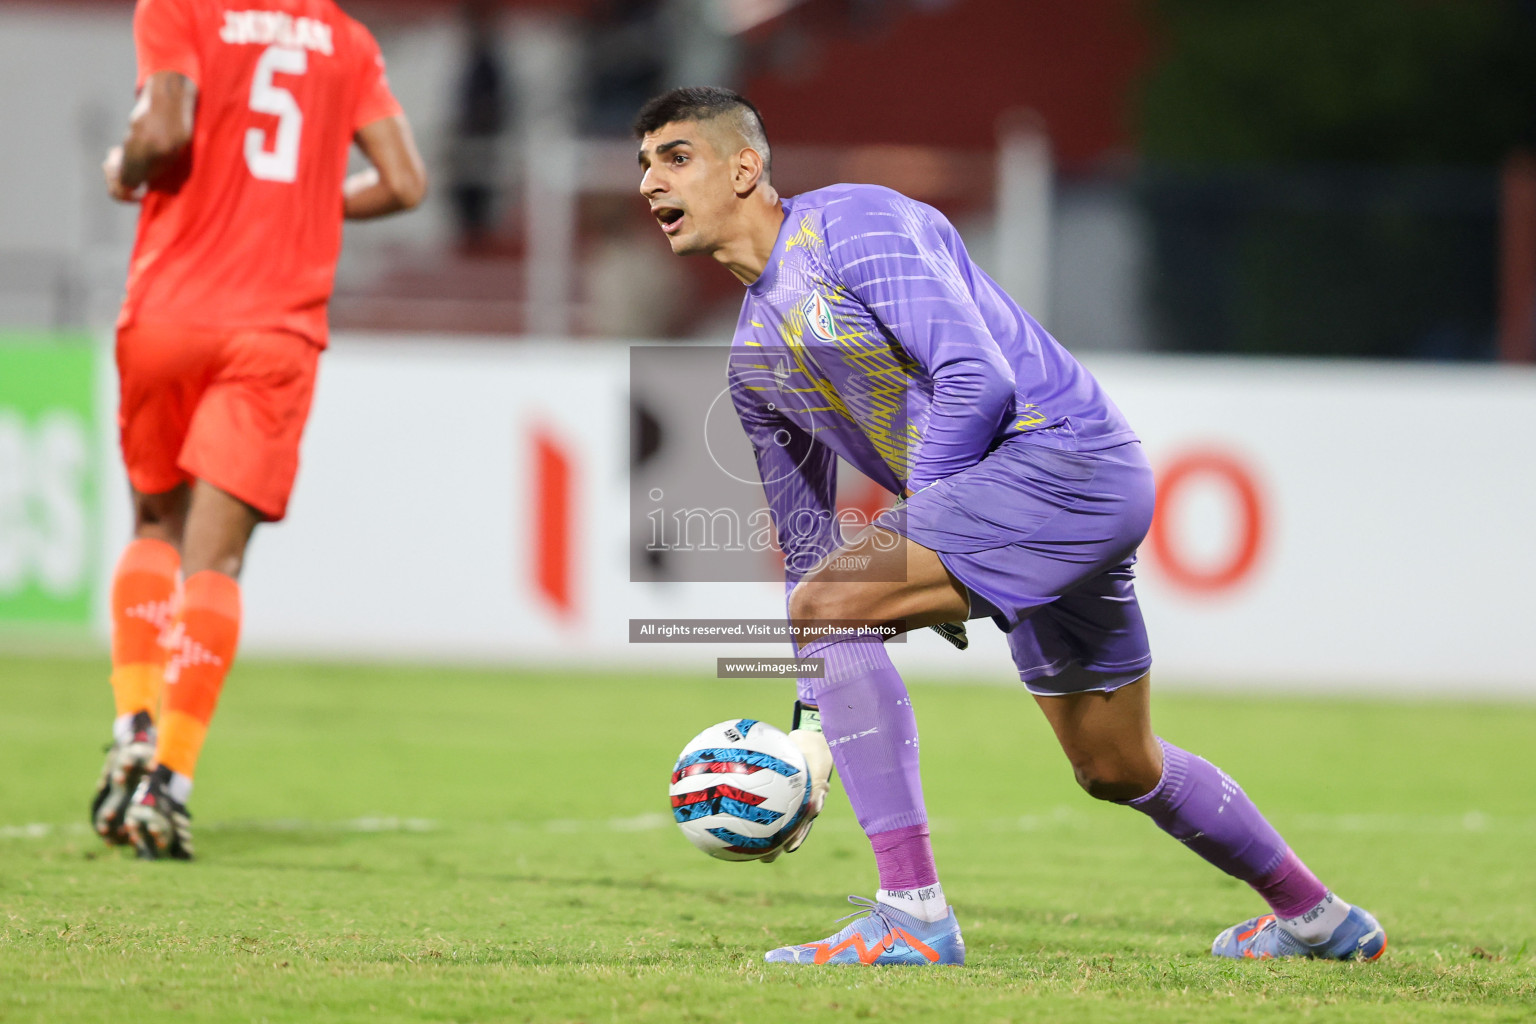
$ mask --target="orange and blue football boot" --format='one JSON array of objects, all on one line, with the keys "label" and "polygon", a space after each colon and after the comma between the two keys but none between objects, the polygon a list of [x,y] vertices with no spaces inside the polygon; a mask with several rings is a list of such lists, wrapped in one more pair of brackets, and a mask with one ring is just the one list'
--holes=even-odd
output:
[{"label": "orange and blue football boot", "polygon": [[812,965],[843,964],[883,965],[962,965],[965,958],[965,944],[952,907],[944,921],[929,923],[893,907],[860,896],[849,896],[847,901],[863,909],[842,919],[857,918],[840,931],[818,942],[777,948],[765,954],[765,962]]},{"label": "orange and blue football boot", "polygon": [[1304,943],[1282,928],[1274,914],[1267,914],[1230,927],[1219,934],[1212,944],[1212,955],[1231,958],[1266,959],[1289,957],[1373,961],[1381,956],[1387,945],[1387,934],[1371,914],[1358,906],[1352,906],[1347,916],[1326,940],[1315,944]]}]

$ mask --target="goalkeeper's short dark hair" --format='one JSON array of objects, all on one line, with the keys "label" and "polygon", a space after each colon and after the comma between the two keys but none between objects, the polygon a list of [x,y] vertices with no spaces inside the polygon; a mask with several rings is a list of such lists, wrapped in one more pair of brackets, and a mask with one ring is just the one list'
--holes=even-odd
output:
[{"label": "goalkeeper's short dark hair", "polygon": [[765,173],[771,164],[771,155],[761,114],[751,102],[733,90],[710,86],[694,86],[674,89],[650,100],[639,111],[633,126],[634,136],[639,139],[669,123],[685,121],[707,122],[728,117],[733,128],[763,157]]}]

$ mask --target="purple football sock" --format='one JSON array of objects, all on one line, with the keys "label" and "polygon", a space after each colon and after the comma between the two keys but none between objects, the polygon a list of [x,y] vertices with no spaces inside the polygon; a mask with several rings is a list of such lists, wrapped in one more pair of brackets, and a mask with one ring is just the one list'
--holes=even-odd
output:
[{"label": "purple football sock", "polygon": [[812,681],[823,728],[839,776],[861,827],[870,835],[927,823],[919,769],[918,731],[907,690],[882,643],[874,640],[815,640],[801,651],[800,657],[824,659],[824,677]]},{"label": "purple football sock", "polygon": [[927,824],[920,824],[869,835],[874,851],[882,889],[891,891],[915,889],[935,885],[938,881]]},{"label": "purple football sock", "polygon": [[1280,916],[1294,916],[1294,908],[1304,903],[1307,910],[1322,899],[1327,890],[1313,877],[1235,781],[1211,763],[1159,738],[1163,753],[1163,774],[1157,786],[1145,795],[1125,803],[1149,816],[1159,827],[1224,872],[1252,885]]},{"label": "purple football sock", "polygon": [[1295,918],[1313,909],[1327,896],[1328,890],[1288,847],[1280,865],[1261,880],[1251,883],[1278,917],[1286,919]]}]

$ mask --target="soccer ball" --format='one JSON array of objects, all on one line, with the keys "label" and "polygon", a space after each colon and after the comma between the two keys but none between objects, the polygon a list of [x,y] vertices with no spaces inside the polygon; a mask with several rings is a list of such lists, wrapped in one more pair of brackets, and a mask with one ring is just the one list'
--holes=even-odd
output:
[{"label": "soccer ball", "polygon": [[674,767],[669,791],[675,820],[690,842],[705,853],[725,861],[757,860],[779,848],[802,818],[810,792],[810,775],[803,753],[785,733],[769,724],[750,719],[724,721],[701,732],[685,746]]}]

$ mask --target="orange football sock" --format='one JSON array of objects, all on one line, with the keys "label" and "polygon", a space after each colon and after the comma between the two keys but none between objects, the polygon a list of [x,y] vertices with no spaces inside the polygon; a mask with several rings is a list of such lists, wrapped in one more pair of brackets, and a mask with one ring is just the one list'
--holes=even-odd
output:
[{"label": "orange football sock", "polygon": [[191,779],[226,676],[235,655],[240,630],[241,598],[239,585],[232,577],[213,571],[201,571],[185,580],[181,609],[172,626],[171,651],[166,670],[162,717],[158,731],[157,758],[159,765],[187,779]]},{"label": "orange football sock", "polygon": [[118,718],[144,711],[154,718],[160,700],[166,657],[160,636],[171,622],[180,563],[179,551],[171,544],[155,539],[136,539],[126,546],[117,565],[111,591],[112,635],[112,685]]}]

